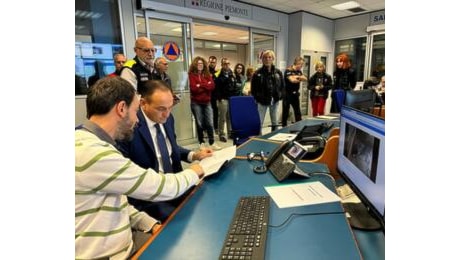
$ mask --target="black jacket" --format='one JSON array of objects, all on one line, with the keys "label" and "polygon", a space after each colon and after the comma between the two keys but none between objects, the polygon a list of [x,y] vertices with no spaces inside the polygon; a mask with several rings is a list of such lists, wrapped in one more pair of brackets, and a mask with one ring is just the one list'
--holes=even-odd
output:
[{"label": "black jacket", "polygon": [[[324,97],[324,99],[328,99],[328,92],[332,87],[332,77],[328,74],[324,72],[323,74],[316,73],[311,76],[308,82],[308,88],[311,92],[310,93],[310,98],[317,97],[322,96],[320,97]],[[322,83],[324,87],[323,89],[317,90],[315,88],[317,84],[319,78],[322,78]]]},{"label": "black jacket", "polygon": [[123,68],[122,69],[122,70],[126,69],[130,69],[135,73],[137,80],[137,92],[142,95],[145,91],[145,85],[146,81],[155,79],[154,77],[154,73],[150,71],[141,64],[137,56],[132,60],[130,60],[125,63]]},{"label": "black jacket", "polygon": [[338,69],[334,72],[333,77],[334,75],[334,81],[333,90],[341,89],[346,90],[351,90],[355,88],[356,84],[356,73],[353,69],[349,68],[351,69]]},{"label": "black jacket", "polygon": [[263,105],[270,105],[273,97],[273,102],[276,102],[283,98],[285,89],[284,81],[282,72],[273,65],[269,71],[266,66],[262,66],[262,67],[255,71],[251,80],[251,94],[257,102]]}]

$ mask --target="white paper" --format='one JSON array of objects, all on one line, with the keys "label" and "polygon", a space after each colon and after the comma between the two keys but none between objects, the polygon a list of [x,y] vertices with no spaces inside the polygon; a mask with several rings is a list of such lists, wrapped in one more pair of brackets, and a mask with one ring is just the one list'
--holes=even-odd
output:
[{"label": "white paper", "polygon": [[270,186],[264,187],[271,197],[275,202],[279,208],[283,208],[301,206],[310,205],[340,201],[340,198],[336,194],[332,192],[320,182],[312,182],[310,183],[305,183],[288,185],[284,185]]},{"label": "white paper", "polygon": [[337,117],[335,116],[330,116],[322,115],[318,115],[320,116],[316,116],[316,118],[323,119],[331,120],[332,119],[337,119]]},{"label": "white paper", "polygon": [[236,156],[236,146],[232,146],[228,147],[218,151],[214,151],[212,156],[204,159],[200,161],[199,165],[203,168],[205,174],[204,177],[211,175],[217,172],[221,167],[224,163],[230,160]]},{"label": "white paper", "polygon": [[271,140],[280,141],[284,141],[288,140],[290,141],[294,140],[297,135],[298,134],[284,133],[279,133],[274,135],[271,137],[267,139]]}]

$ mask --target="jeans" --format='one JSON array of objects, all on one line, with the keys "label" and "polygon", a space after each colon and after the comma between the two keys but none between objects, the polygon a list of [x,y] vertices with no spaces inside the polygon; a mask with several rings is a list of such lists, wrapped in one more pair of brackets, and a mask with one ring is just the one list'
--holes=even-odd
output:
[{"label": "jeans", "polygon": [[277,102],[274,102],[270,105],[263,105],[259,103],[257,103],[258,107],[258,110],[261,122],[261,127],[263,127],[263,123],[265,116],[267,108],[269,108],[270,113],[271,125],[271,130],[273,131],[277,129],[278,119],[278,111],[279,101],[275,101]]},{"label": "jeans", "polygon": [[213,114],[212,109],[210,104],[201,104],[193,103],[192,101],[191,106],[192,112],[195,118],[196,128],[197,128],[198,140],[200,144],[205,142],[204,141],[204,136],[203,131],[206,130],[207,132],[209,143],[211,146],[214,142],[213,119]]}]

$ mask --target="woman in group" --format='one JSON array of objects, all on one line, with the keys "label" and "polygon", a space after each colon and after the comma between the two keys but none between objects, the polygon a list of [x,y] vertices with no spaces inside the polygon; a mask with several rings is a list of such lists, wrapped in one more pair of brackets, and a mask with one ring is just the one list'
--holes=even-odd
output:
[{"label": "woman in group", "polygon": [[332,79],[331,75],[327,74],[325,70],[325,65],[319,60],[315,65],[315,69],[316,73],[311,76],[308,83],[308,88],[310,91],[310,97],[312,105],[313,116],[324,115],[324,109],[326,101],[328,97],[328,93],[332,86]]},{"label": "woman in group", "polygon": [[356,84],[356,73],[351,67],[351,62],[347,54],[343,53],[337,56],[335,60],[336,60],[336,69],[333,74],[334,80],[332,95],[332,99],[331,112],[336,113],[340,113],[342,104],[344,103],[345,99],[346,92],[355,88]]},{"label": "woman in group", "polygon": [[212,116],[212,110],[210,102],[211,98],[211,93],[215,87],[212,76],[209,71],[207,63],[203,57],[198,56],[193,59],[189,69],[189,80],[191,96],[191,106],[192,112],[195,118],[198,138],[201,147],[205,144],[203,131],[207,132],[209,144],[213,150],[218,150],[222,149],[214,141],[214,136]]},{"label": "woman in group", "polygon": [[245,66],[241,63],[237,63],[234,68],[234,72],[236,83],[236,90],[238,91],[238,95],[241,95],[243,87],[246,81],[245,70]]},{"label": "woman in group", "polygon": [[248,67],[246,71],[246,76],[247,78],[242,91],[243,95],[247,96],[251,95],[251,80],[254,73],[254,68],[252,67]]}]

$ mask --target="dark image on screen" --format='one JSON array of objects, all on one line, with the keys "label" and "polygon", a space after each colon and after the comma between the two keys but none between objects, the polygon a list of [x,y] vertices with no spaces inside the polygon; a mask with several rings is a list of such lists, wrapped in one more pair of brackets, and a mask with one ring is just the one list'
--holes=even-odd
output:
[{"label": "dark image on screen", "polygon": [[376,183],[376,176],[378,160],[378,153],[380,144],[380,140],[369,134],[349,124],[346,124],[345,133],[346,136],[344,150],[344,156],[349,160],[364,174],[373,182]]}]

